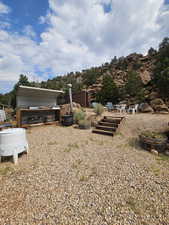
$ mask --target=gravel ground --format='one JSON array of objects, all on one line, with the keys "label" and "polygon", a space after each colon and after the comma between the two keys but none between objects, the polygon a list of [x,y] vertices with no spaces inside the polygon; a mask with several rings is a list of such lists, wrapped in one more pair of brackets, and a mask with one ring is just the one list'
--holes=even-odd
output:
[{"label": "gravel ground", "polygon": [[92,134],[90,130],[81,130],[70,127],[61,127],[51,126],[35,127],[27,131],[27,135],[30,147],[30,151],[28,155],[24,154],[19,157],[19,164],[16,166],[10,162],[5,162],[0,165],[0,224],[13,225],[75,225],[141,225],[169,225],[169,157],[156,156],[140,149],[135,140],[140,131],[147,128],[152,129],[164,129],[167,125],[169,119],[168,115],[155,115],[139,114],[137,115],[128,115],[126,120],[120,131],[113,137]]}]

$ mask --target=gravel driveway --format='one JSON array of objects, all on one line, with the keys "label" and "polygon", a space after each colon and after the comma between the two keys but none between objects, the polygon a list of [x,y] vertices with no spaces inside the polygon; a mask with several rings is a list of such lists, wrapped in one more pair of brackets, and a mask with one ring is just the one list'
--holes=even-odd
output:
[{"label": "gravel driveway", "polygon": [[128,115],[124,125],[118,133],[113,137],[92,134],[90,130],[81,130],[70,127],[43,126],[30,129],[27,133],[30,149],[29,155],[22,155],[19,159],[19,164],[16,166],[9,162],[5,162],[0,165],[0,225],[87,225],[142,225],[169,225],[169,158],[161,156],[156,156],[140,149],[136,144],[134,139],[141,130],[148,128],[163,129],[169,120],[168,115],[150,115],[138,114],[138,115]]}]

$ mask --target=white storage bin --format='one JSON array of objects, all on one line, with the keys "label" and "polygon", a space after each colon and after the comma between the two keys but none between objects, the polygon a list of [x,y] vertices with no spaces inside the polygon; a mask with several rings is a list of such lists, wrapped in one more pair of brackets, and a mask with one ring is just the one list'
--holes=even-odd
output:
[{"label": "white storage bin", "polygon": [[26,137],[26,133],[25,129],[21,128],[12,128],[8,129],[5,130],[1,131],[0,132],[0,157],[3,156],[13,156],[14,162],[16,164],[18,160],[18,154],[25,151],[28,152],[28,143]]}]

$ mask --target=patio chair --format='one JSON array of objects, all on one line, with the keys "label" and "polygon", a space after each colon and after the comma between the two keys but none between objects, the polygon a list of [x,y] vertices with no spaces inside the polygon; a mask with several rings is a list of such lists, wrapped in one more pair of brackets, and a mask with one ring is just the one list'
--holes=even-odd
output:
[{"label": "patio chair", "polygon": [[122,104],[124,105],[121,105],[119,109],[120,113],[126,113],[126,104]]},{"label": "patio chair", "polygon": [[139,104],[136,104],[135,107],[135,113],[138,113],[139,109]]},{"label": "patio chair", "polygon": [[134,114],[138,112],[138,110],[139,104],[137,104],[133,106],[129,106],[128,110],[126,111],[129,113],[130,113]]},{"label": "patio chair", "polygon": [[118,111],[121,113],[125,113],[126,111],[126,104],[118,104],[120,105],[116,105],[117,112]]},{"label": "patio chair", "polygon": [[108,111],[112,111],[113,110],[113,106],[112,102],[107,102],[106,106],[108,110]]},{"label": "patio chair", "polygon": [[115,110],[120,111],[120,108],[121,106],[117,104],[113,107],[115,107]]},{"label": "patio chair", "polygon": [[92,102],[92,104],[91,102],[92,108],[96,108],[94,107],[99,103],[95,102]]}]

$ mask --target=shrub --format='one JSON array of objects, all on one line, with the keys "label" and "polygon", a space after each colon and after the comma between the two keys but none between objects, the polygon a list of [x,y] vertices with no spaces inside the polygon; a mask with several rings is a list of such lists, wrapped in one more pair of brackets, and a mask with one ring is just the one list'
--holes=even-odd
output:
[{"label": "shrub", "polygon": [[84,129],[89,129],[91,126],[91,121],[84,119],[85,120],[80,120],[78,124],[79,124],[79,128]]},{"label": "shrub", "polygon": [[81,120],[84,120],[86,115],[85,112],[80,109],[80,110],[75,111],[74,114],[74,122],[77,123]]},{"label": "shrub", "polygon": [[97,115],[101,115],[104,111],[104,109],[103,105],[102,105],[98,103],[98,105],[97,103],[94,107],[94,111]]}]

